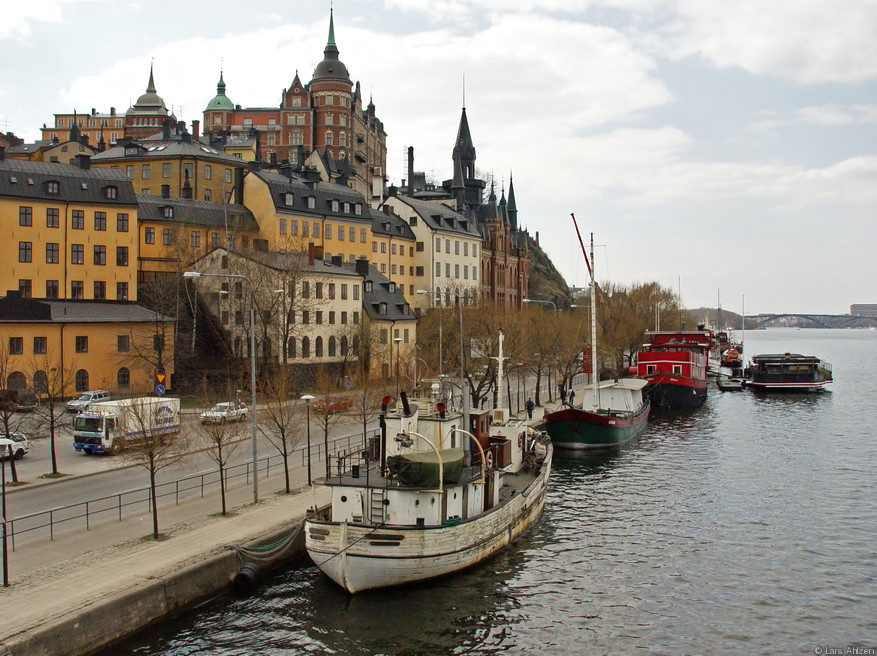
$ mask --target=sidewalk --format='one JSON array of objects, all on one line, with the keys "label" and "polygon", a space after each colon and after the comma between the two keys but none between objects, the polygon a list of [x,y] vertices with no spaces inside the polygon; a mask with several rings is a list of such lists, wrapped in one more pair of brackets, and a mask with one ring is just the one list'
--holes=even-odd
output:
[{"label": "sidewalk", "polygon": [[[242,546],[272,535],[287,534],[297,529],[309,507],[329,503],[329,489],[319,485],[309,491],[303,471],[292,469],[292,494],[286,496],[282,472],[260,480],[260,504],[252,504],[252,486],[244,485],[227,492],[228,516],[222,517],[219,493],[158,509],[160,541],[152,540],[152,514],[145,513],[118,521],[107,521],[90,530],[67,531],[55,539],[27,545],[9,553],[9,587],[0,589],[0,617],[4,618],[0,632],[0,654],[69,653],[74,644],[88,644],[100,633],[85,619],[91,615],[99,622],[119,622],[122,628],[136,625],[139,618],[114,617],[114,602],[123,601],[143,609],[143,619],[150,612],[171,612],[175,603],[183,603],[205,581],[189,579],[208,576],[195,570],[218,558],[226,559],[233,572],[240,563],[234,563],[228,545]],[[35,651],[37,645],[45,650],[46,636],[52,636],[60,650]],[[86,636],[82,632],[93,632],[95,637]],[[222,579],[212,585],[223,587]],[[96,641],[91,648],[101,647]]]}]

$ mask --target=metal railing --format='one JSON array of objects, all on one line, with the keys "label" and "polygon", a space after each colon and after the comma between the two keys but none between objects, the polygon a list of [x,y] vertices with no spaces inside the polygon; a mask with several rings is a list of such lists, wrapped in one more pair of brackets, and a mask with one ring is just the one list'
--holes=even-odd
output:
[{"label": "metal railing", "polygon": [[[13,552],[16,547],[16,536],[53,539],[58,531],[79,528],[89,530],[96,525],[113,519],[122,521],[133,508],[141,508],[136,512],[152,512],[152,499],[150,487],[146,486],[115,494],[57,507],[12,518],[7,521],[7,529]],[[156,485],[155,501],[178,505],[188,499],[201,498],[219,488],[219,472],[218,468]],[[230,483],[239,483],[238,487],[249,484],[252,479],[252,462],[247,462],[229,466],[224,469],[227,493]],[[283,457],[278,454],[259,459],[257,463],[259,478],[268,478],[272,472],[283,472]],[[330,441],[330,450],[335,452],[353,449],[362,449],[362,434],[338,437]],[[307,463],[307,446],[295,448],[288,457],[293,466],[305,467]],[[319,461],[325,458],[323,442],[311,442],[311,458]]]}]

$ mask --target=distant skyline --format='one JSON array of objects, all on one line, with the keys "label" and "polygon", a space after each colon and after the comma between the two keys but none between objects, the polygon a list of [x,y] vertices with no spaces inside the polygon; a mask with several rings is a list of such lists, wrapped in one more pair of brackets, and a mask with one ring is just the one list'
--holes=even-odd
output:
[{"label": "distant skyline", "polygon": [[[847,313],[854,303],[877,303],[877,229],[873,227],[877,190],[877,3],[858,0],[783,2],[736,0],[721,3],[654,0],[335,0],[335,43],[353,79],[373,102],[388,134],[388,185],[407,178],[406,148],[414,147],[415,167],[438,183],[453,176],[451,155],[464,98],[480,172],[495,176],[498,196],[513,174],[520,223],[536,236],[569,285],[586,286],[588,276],[569,215],[574,212],[584,236],[595,233],[597,279],[624,285],[653,281],[680,294],[684,307],[717,306],[749,314],[762,312]],[[44,0],[5,7],[0,29],[0,129],[33,142],[55,113],[124,111],[144,92],[152,63],[158,92],[180,120],[200,119],[222,71],[231,101],[244,107],[275,106],[297,72],[306,84],[322,56],[328,33],[330,2],[293,3],[269,0],[246,6],[224,0],[207,3]]]}]

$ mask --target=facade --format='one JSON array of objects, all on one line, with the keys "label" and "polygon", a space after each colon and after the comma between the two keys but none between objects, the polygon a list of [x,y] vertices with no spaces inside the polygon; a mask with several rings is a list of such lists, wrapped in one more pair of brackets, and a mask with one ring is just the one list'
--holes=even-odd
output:
[{"label": "facade", "polygon": [[334,162],[333,168],[346,178],[345,183],[369,200],[379,199],[383,191],[383,181],[386,168],[386,135],[381,121],[376,117],[374,104],[370,100],[365,108],[359,83],[354,84],[345,65],[339,58],[339,51],[335,42],[333,17],[330,11],[329,35],[323,59],[317,66],[309,83],[305,85],[296,73],[290,86],[282,91],[280,107],[261,108],[243,107],[232,102],[226,94],[226,85],[222,72],[217,85],[217,95],[205,106],[203,122],[206,139],[212,139],[215,134],[248,134],[255,130],[259,136],[259,152],[264,161],[302,166],[313,151],[320,150]]},{"label": "facade", "polygon": [[173,318],[161,315],[133,303],[105,301],[70,301],[26,299],[13,289],[0,299],[0,344],[7,355],[5,387],[32,389],[39,395],[51,394],[55,398],[67,397],[91,389],[106,389],[117,394],[144,394],[152,390],[156,370],[173,375]]},{"label": "facade", "polygon": [[87,155],[92,156],[100,152],[95,148],[88,145],[83,138],[79,140],[53,141],[41,141],[13,146],[6,150],[6,158],[11,159],[20,159],[28,161],[33,161],[70,164],[74,162],[79,155]]},{"label": "facade", "polygon": [[8,265],[0,276],[0,289],[18,289],[24,298],[134,301],[137,297],[137,201],[130,181],[119,171],[93,168],[87,155],[79,156],[76,165],[7,160],[0,150],[0,219],[10,238],[0,242],[0,256]]}]

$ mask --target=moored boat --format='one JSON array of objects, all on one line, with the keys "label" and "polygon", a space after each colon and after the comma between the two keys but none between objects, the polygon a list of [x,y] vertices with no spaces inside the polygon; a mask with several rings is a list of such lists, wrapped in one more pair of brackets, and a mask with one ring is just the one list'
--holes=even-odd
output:
[{"label": "moored boat", "polygon": [[637,376],[648,383],[646,392],[654,406],[669,409],[690,409],[700,406],[706,398],[708,387],[708,359],[713,336],[709,329],[692,331],[646,331],[647,341],[637,355]]},{"label": "moored boat", "polygon": [[831,364],[814,356],[807,356],[799,354],[784,353],[782,354],[760,354],[752,357],[745,381],[745,385],[754,389],[774,391],[816,391],[833,381]]},{"label": "moored boat", "polygon": [[332,489],[331,507],[305,521],[305,542],[308,555],[325,574],[350,593],[411,583],[446,575],[478,564],[512,542],[536,521],[542,512],[552,461],[551,441],[520,419],[510,417],[504,408],[467,414],[447,409],[437,394],[426,400],[409,400],[404,393],[392,408],[386,398],[381,413],[381,434],[378,454],[354,453],[341,455],[349,468],[325,480]]},{"label": "moored boat", "polygon": [[591,384],[576,392],[576,398],[581,399],[580,405],[563,405],[543,416],[543,425],[553,444],[559,448],[575,450],[616,446],[632,439],[645,429],[651,405],[647,397],[642,393],[647,381],[636,378],[624,378],[600,382],[597,352],[596,329],[596,297],[597,291],[593,266],[593,233],[591,239],[591,256],[589,260],[579,239],[590,275],[591,299],[591,362],[594,371],[591,375]]}]

